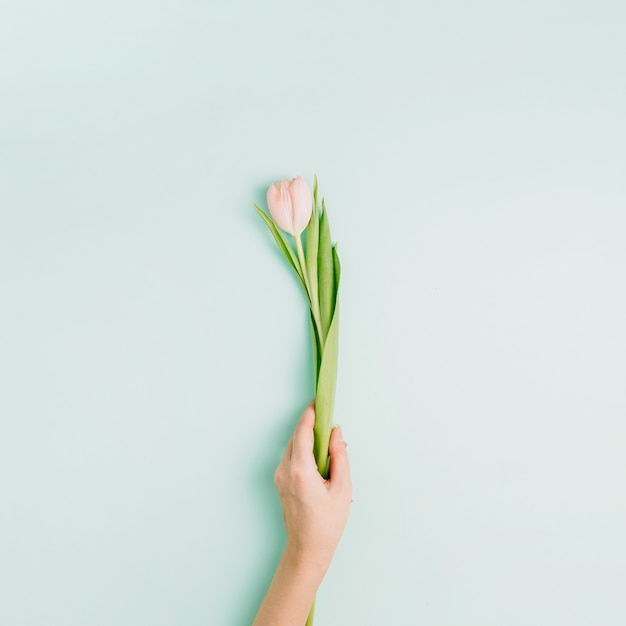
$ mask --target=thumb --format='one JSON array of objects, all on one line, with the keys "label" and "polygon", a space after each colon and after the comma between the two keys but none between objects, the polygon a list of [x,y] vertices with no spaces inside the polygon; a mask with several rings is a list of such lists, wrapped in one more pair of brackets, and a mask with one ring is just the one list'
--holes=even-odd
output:
[{"label": "thumb", "polygon": [[330,466],[330,472],[329,477],[331,489],[351,489],[351,483],[350,470],[348,456],[346,449],[347,444],[344,442],[342,430],[340,426],[336,426],[332,431],[329,444]]}]

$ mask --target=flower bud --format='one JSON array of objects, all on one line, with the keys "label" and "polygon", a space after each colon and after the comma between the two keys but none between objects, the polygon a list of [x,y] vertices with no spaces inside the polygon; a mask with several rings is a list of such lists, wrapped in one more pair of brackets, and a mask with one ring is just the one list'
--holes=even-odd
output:
[{"label": "flower bud", "polygon": [[300,176],[289,181],[283,180],[270,186],[267,193],[267,202],[270,213],[277,226],[295,237],[300,235],[308,225],[312,212],[312,193],[306,181]]}]

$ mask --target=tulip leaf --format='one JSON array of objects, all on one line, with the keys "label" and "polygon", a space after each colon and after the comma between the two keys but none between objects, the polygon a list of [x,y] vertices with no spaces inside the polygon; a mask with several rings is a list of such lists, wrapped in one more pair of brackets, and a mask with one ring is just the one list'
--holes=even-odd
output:
[{"label": "tulip leaf", "polygon": [[313,370],[314,368],[314,385],[317,389],[317,384],[319,372],[320,364],[321,351],[319,347],[319,340],[314,317],[311,311],[310,317],[312,336]]},{"label": "tulip leaf", "polygon": [[333,312],[335,296],[335,285],[333,255],[329,223],[325,203],[322,199],[322,213],[320,221],[318,260],[318,272],[319,294],[320,311],[323,339],[325,340],[329,332]]},{"label": "tulip leaf", "polygon": [[337,300],[340,281],[341,268],[340,267],[340,262],[337,250],[337,244],[334,244],[332,248],[333,261],[334,275],[334,288],[335,286],[333,297],[333,310],[332,315],[334,315],[335,308]]},{"label": "tulip leaf", "polygon": [[338,299],[335,306],[335,311],[325,343],[317,381],[315,405],[316,409],[316,418],[314,428],[314,454],[320,474],[327,479],[329,474],[329,456],[328,449],[332,427],[332,422],[336,388],[338,357],[338,339],[339,305]]},{"label": "tulip leaf", "polygon": [[319,227],[319,213],[316,201],[313,206],[313,210],[307,227],[306,240],[306,271],[310,288],[310,299],[312,307],[314,302],[318,301],[317,257],[318,253]]},{"label": "tulip leaf", "polygon": [[317,210],[318,207],[318,181],[317,176],[318,175],[314,174],[314,188],[313,193],[314,201],[314,205]]},{"label": "tulip leaf", "polygon": [[304,278],[299,262],[294,252],[272,220],[258,205],[254,204],[255,209],[263,219],[271,232],[281,251],[296,273],[303,287],[306,289]]}]

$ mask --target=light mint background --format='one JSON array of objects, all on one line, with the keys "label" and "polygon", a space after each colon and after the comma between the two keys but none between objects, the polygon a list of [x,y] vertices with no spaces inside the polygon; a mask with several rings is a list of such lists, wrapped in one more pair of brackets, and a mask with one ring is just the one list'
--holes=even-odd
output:
[{"label": "light mint background", "polygon": [[1,2],[0,21],[0,621],[3,626],[78,626],[249,625],[284,544],[282,520],[271,477],[292,427],[312,394],[308,321],[297,285],[252,206],[274,179],[318,173],[343,263],[340,365],[336,414],[350,444],[355,500],[346,533],[318,597],[318,625],[510,626],[623,625],[626,621],[626,247],[626,5],[622,2],[391,2],[369,7],[360,2],[131,2]]}]

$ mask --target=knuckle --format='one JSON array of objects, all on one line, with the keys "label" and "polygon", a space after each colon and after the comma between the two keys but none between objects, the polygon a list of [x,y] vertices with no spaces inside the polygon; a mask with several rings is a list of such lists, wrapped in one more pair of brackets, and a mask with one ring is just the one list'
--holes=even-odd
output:
[{"label": "knuckle", "polygon": [[274,483],[276,487],[276,488],[280,490],[284,484],[284,478],[282,468],[282,466],[279,466],[276,470],[274,474]]},{"label": "knuckle", "polygon": [[289,477],[291,482],[296,486],[300,486],[305,483],[307,478],[305,469],[301,465],[296,463],[290,467]]}]

